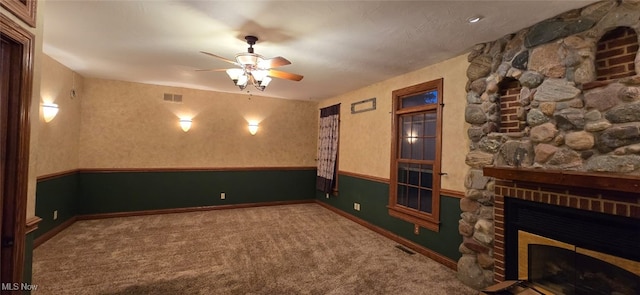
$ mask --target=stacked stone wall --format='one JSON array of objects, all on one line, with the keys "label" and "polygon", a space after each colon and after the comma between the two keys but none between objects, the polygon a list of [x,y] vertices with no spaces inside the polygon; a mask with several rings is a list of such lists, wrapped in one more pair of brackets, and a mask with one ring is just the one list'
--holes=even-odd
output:
[{"label": "stacked stone wall", "polygon": [[[484,176],[482,168],[486,166],[517,167],[536,169],[588,171],[640,176],[640,78],[637,74],[640,68],[637,36],[634,44],[624,44],[625,56],[634,48],[632,64],[627,62],[625,69],[633,68],[633,72],[624,76],[609,75],[605,80],[598,81],[596,66],[599,42],[605,34],[621,26],[636,33],[640,30],[640,0],[609,0],[595,3],[581,9],[570,11],[495,41],[476,45],[468,57],[469,61],[465,119],[470,125],[468,133],[471,142],[465,163],[470,167],[465,180],[466,193],[460,204],[462,212],[458,230],[464,239],[459,248],[462,256],[458,262],[458,278],[467,285],[480,289],[494,283],[494,269],[495,265],[494,246],[496,231],[494,222],[495,180]],[[518,81],[521,87],[518,96],[518,104],[503,104],[500,87],[511,84],[504,82],[512,79]],[[516,118],[519,123],[518,129],[502,128],[505,111],[516,107]],[[620,56],[613,54],[608,61]],[[617,39],[628,40],[628,36]]]}]

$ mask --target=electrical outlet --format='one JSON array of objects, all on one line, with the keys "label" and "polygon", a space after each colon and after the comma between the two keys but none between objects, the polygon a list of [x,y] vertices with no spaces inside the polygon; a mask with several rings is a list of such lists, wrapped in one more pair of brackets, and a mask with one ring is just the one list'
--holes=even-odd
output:
[{"label": "electrical outlet", "polygon": [[326,197],[328,200],[329,196],[329,193],[326,193]]},{"label": "electrical outlet", "polygon": [[223,191],[220,195],[220,197],[222,200],[226,199],[226,195]]},{"label": "electrical outlet", "polygon": [[55,210],[53,212],[53,220],[57,220],[58,216],[58,212],[59,211]]},{"label": "electrical outlet", "polygon": [[419,233],[419,227],[420,229],[419,225],[415,224],[414,225],[414,234],[418,235]]},{"label": "electrical outlet", "polygon": [[354,203],[354,210],[359,211],[360,211],[360,204],[358,203]]}]

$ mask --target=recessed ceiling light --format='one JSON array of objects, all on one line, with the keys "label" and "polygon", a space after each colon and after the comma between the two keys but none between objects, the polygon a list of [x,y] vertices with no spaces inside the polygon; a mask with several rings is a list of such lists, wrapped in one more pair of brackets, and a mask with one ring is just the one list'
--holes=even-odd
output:
[{"label": "recessed ceiling light", "polygon": [[482,18],[482,16],[474,16],[469,18],[466,20],[470,23],[475,23],[479,22]]}]

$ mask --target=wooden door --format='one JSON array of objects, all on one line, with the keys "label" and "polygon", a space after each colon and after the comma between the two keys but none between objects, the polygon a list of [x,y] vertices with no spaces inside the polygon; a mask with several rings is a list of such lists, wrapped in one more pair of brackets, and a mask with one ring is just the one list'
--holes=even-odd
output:
[{"label": "wooden door", "polygon": [[[0,223],[0,283],[22,283],[24,263],[27,188],[28,175],[30,123],[29,114],[32,88],[32,61],[34,36],[23,28],[0,13]],[[2,290],[0,294],[8,294],[8,290]]]}]

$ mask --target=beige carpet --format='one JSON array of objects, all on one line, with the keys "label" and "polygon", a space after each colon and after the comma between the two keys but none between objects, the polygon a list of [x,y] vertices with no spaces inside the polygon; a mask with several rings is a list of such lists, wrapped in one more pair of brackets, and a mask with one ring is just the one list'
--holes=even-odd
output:
[{"label": "beige carpet", "polygon": [[39,286],[35,294],[222,294],[478,294],[457,280],[453,271],[419,254],[410,255],[396,248],[396,243],[316,204],[293,205],[212,211],[79,221],[34,250],[33,283]]}]

